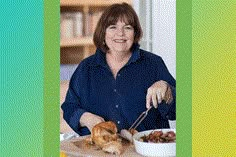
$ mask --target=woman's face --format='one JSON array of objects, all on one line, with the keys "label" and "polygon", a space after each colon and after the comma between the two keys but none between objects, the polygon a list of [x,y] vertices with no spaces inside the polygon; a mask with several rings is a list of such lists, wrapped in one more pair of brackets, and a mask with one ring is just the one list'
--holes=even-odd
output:
[{"label": "woman's face", "polygon": [[134,28],[130,25],[126,24],[122,21],[118,20],[118,21],[115,25],[111,25],[106,28],[105,39],[106,44],[108,47],[110,52],[120,53],[129,52],[130,52],[130,49],[133,44],[134,40]]}]

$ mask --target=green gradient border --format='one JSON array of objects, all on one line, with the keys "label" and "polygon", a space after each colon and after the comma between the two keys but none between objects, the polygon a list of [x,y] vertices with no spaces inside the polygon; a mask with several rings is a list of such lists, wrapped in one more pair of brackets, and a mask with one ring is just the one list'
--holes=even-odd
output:
[{"label": "green gradient border", "polygon": [[192,151],[192,92],[192,35],[192,2],[188,0],[184,0],[180,1],[177,0],[176,3],[176,67],[177,73],[176,71],[177,93],[177,108],[176,106],[177,113],[177,117],[176,121],[177,137],[176,155],[183,157],[191,157]]},{"label": "green gradient border", "polygon": [[[177,150],[177,157],[202,156],[235,156],[236,131],[235,118],[236,113],[235,102],[235,86],[236,70],[235,57],[236,53],[235,20],[235,0],[228,0],[214,1],[210,0],[190,1],[187,0],[177,1],[177,32],[176,36],[177,42]],[[0,2],[1,8],[0,12],[2,17],[0,26],[1,34],[1,41],[0,45],[1,53],[1,81],[1,99],[0,103],[1,139],[0,155],[13,157],[38,156],[54,157],[59,156],[59,61],[59,24],[60,4],[59,0],[55,1],[46,0],[42,1],[13,2],[4,0]]]},{"label": "green gradient border", "polygon": [[59,134],[60,136],[59,129],[59,124],[60,126],[59,120],[60,114],[59,110],[60,104],[59,92],[60,78],[59,78],[60,56],[59,31],[60,27],[59,23],[60,19],[59,20],[60,14],[60,0],[44,0],[44,88],[43,92],[44,104],[44,122],[43,145],[44,151],[43,155],[46,157],[52,156],[54,157],[59,156]]}]

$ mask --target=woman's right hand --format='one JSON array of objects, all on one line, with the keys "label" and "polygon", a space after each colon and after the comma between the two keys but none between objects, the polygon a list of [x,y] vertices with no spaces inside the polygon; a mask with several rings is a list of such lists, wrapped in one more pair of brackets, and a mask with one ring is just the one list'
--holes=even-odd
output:
[{"label": "woman's right hand", "polygon": [[93,114],[89,112],[84,112],[86,113],[83,113],[80,119],[80,124],[81,126],[85,126],[90,130],[88,131],[92,132],[92,128],[97,124],[101,122],[102,122],[106,121],[101,117],[97,115]]}]

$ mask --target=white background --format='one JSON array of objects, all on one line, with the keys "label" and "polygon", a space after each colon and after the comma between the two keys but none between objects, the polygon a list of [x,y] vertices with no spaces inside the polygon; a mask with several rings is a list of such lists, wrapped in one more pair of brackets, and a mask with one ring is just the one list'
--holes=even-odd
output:
[{"label": "white background", "polygon": [[144,36],[140,44],[142,48],[158,55],[162,57],[168,69],[174,78],[176,78],[176,0],[144,0],[146,1],[138,0],[133,0],[134,8],[139,16],[142,27],[143,28]]}]

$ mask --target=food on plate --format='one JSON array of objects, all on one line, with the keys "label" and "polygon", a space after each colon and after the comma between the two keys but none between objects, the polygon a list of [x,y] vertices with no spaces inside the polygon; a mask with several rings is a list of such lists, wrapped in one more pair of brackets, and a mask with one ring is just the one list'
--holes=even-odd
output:
[{"label": "food on plate", "polygon": [[117,130],[117,128],[114,122],[110,121],[106,121],[108,122],[102,122],[94,126],[92,130],[91,137],[93,143],[104,151],[107,152],[112,153],[118,155],[122,154],[123,150],[122,143],[121,145],[121,141],[118,137]]},{"label": "food on plate", "polygon": [[116,141],[113,141],[109,142],[103,145],[102,149],[103,151],[118,155],[122,154],[123,152],[123,147],[121,143],[122,142]]},{"label": "food on plate", "polygon": [[137,130],[133,129],[128,130],[124,129],[123,128],[120,132],[121,136],[130,141],[131,142],[133,142],[133,135],[138,132]]},{"label": "food on plate", "polygon": [[92,140],[97,146],[101,147],[108,142],[112,141],[116,141],[118,138],[117,133],[116,135],[117,131],[116,125],[113,122],[109,121],[107,122],[102,122],[94,126],[92,130],[91,136]]},{"label": "food on plate", "polygon": [[[159,129],[143,131],[135,134],[133,137],[135,149],[136,152],[144,156],[176,156],[176,144],[175,139],[176,129],[166,129],[162,128],[164,129]],[[170,139],[166,137],[171,137]]]},{"label": "food on plate", "polygon": [[136,133],[138,133],[138,131],[134,129],[130,129],[129,132],[133,135]]},{"label": "food on plate", "polygon": [[161,131],[152,131],[149,135],[145,135],[140,138],[139,141],[143,142],[154,143],[166,143],[175,142],[176,138],[176,135],[174,131],[169,131],[165,133],[164,133]]}]

